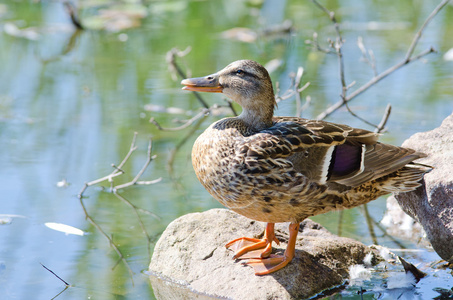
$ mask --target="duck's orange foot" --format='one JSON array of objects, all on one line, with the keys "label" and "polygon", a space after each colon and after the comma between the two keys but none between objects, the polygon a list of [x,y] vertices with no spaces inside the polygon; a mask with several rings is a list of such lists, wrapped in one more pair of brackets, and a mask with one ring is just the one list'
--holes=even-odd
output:
[{"label": "duck's orange foot", "polygon": [[266,275],[281,269],[287,265],[293,258],[285,255],[270,255],[270,258],[260,259],[252,259],[248,260],[244,263],[254,268],[255,275]]},{"label": "duck's orange foot", "polygon": [[276,238],[274,232],[274,223],[268,223],[266,227],[265,233],[263,239],[259,239],[244,237],[233,240],[226,244],[226,248],[233,250],[235,253],[233,257],[236,259],[246,259],[255,258],[257,259],[269,257],[271,253],[272,249],[272,242],[274,241],[278,244],[280,243]]},{"label": "duck's orange foot", "polygon": [[[299,228],[299,223],[291,223],[289,226],[289,231],[290,235],[288,240],[288,244],[286,249],[284,255],[271,255],[272,246],[271,245],[272,241],[278,242],[274,234],[274,223],[268,223],[265,233],[265,238],[261,240],[259,239],[243,238],[237,239],[227,244],[227,248],[231,248],[237,251],[234,257],[239,259],[248,258],[248,257],[253,258],[246,261],[245,264],[253,267],[256,275],[266,275],[281,269],[287,265],[292,260],[295,255],[295,248],[297,236]],[[252,256],[256,256],[255,251],[258,251],[260,257],[255,258]]]},{"label": "duck's orange foot", "polygon": [[269,242],[265,239],[257,239],[245,237],[242,237],[229,242],[225,246],[229,249],[234,251],[235,253],[233,257],[237,259],[264,258],[269,256],[272,250],[271,242]]}]

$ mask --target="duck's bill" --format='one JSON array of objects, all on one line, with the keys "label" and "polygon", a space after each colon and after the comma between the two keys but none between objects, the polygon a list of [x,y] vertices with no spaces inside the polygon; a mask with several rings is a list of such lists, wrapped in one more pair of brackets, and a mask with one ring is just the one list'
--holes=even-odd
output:
[{"label": "duck's bill", "polygon": [[210,76],[195,78],[191,78],[182,80],[181,83],[182,85],[186,85],[181,89],[185,90],[201,92],[205,92],[220,93],[223,91],[223,87],[218,83],[218,77],[213,75],[208,75]]}]

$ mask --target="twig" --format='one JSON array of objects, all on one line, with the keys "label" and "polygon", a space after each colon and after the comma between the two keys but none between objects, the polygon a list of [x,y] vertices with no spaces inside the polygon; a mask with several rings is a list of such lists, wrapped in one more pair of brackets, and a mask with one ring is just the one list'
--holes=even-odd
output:
[{"label": "twig", "polygon": [[[186,55],[190,52],[191,48],[192,47],[187,47],[186,50],[182,51],[176,48],[172,48],[171,50],[167,52],[166,59],[166,60],[169,65],[170,72],[175,72],[183,79],[187,78],[186,74],[182,70],[179,66],[176,61],[176,57],[182,57]],[[196,92],[197,91],[192,91],[192,92],[205,109],[210,109],[210,108],[206,101],[201,97],[200,93]],[[238,115],[230,100],[228,99],[224,99],[228,104],[228,106],[231,110],[234,116]]]},{"label": "twig", "polygon": [[60,277],[54,272],[41,263],[40,263],[42,267],[49,271],[52,274],[66,285],[66,286],[70,286],[70,284],[68,283]]},{"label": "twig", "polygon": [[305,103],[304,104],[301,108],[301,112],[297,115],[300,117],[302,112],[306,110],[309,106],[311,102],[311,96],[307,95],[305,99]]},{"label": "twig", "polygon": [[112,166],[115,170],[108,175],[92,181],[86,183],[78,195],[79,199],[84,197],[83,195],[87,188],[100,183],[106,181],[110,182],[110,191],[113,192],[134,185],[147,185],[154,184],[162,180],[160,178],[149,181],[138,181],[150,163],[156,156],[151,156],[152,144],[151,139],[148,146],[148,150],[147,159],[144,165],[134,178],[134,179],[129,182],[114,186],[113,178],[117,177],[125,173],[122,169],[125,164],[131,156],[133,152],[137,149],[136,142],[137,132],[135,132],[131,144],[130,148],[128,152],[124,158],[118,166],[112,164]]},{"label": "twig", "polygon": [[111,182],[113,178],[121,175],[125,172],[123,171],[112,164],[112,168],[113,166],[116,170],[110,174],[106,176],[100,178],[86,183],[85,184],[81,191],[79,192],[78,197],[81,198],[83,197],[83,194],[87,188],[93,185],[95,185],[102,182],[107,181]]},{"label": "twig", "polygon": [[374,77],[375,76],[379,75],[378,74],[376,66],[376,62],[373,51],[371,50],[367,50],[363,42],[363,39],[360,35],[357,40],[357,44],[359,48],[362,53],[362,57],[366,64],[367,63],[372,69]]},{"label": "twig", "polygon": [[69,15],[74,26],[79,30],[83,30],[85,29],[83,25],[82,25],[78,16],[76,10],[74,6],[71,2],[67,1],[63,2],[63,3],[65,7],[66,11]]},{"label": "twig", "polygon": [[370,125],[371,126],[376,128],[378,126],[361,117],[357,114],[351,110],[348,104],[349,103],[345,103],[345,105],[349,113],[353,116],[366,124]]},{"label": "twig", "polygon": [[372,222],[372,218],[369,213],[367,204],[365,202],[365,204],[361,206],[364,212],[365,217],[369,232],[374,245],[378,245],[378,241],[376,236]]},{"label": "twig", "polygon": [[[176,48],[173,48],[166,53],[166,60],[169,65],[169,70],[172,75],[175,71],[181,78],[187,78],[187,76],[184,72],[179,66],[176,62],[176,57],[183,57],[187,55],[191,50],[191,49],[190,45],[184,50],[182,51]],[[172,78],[175,80],[178,78],[174,77]]]},{"label": "twig", "polygon": [[[171,50],[167,52],[166,59],[166,60],[169,65],[170,70],[176,71],[177,73],[182,79],[187,78],[186,74],[185,74],[179,66],[176,61],[176,57],[182,57],[186,55],[190,52],[191,48],[192,47],[187,47],[186,50],[182,51],[176,48],[172,48]],[[202,105],[205,108],[209,108],[209,106],[204,99],[200,96],[198,92],[193,92],[195,96]]]},{"label": "twig", "polygon": [[56,295],[49,300],[53,300],[57,298],[58,297],[69,288],[69,286],[65,286],[63,290],[62,290]]},{"label": "twig", "polygon": [[291,75],[291,84],[285,92],[280,97],[280,89],[277,81],[276,88],[275,98],[277,103],[288,99],[295,96],[296,100],[296,116],[300,116],[302,111],[307,108],[310,102],[308,101],[305,102],[304,106],[301,105],[301,94],[310,84],[310,82],[305,83],[302,87],[299,87],[302,78],[305,70],[301,67],[299,67],[295,75]]},{"label": "twig", "polygon": [[147,156],[147,159],[141,170],[139,171],[132,181],[113,187],[113,191],[116,192],[117,190],[125,188],[136,184],[145,185],[154,184],[161,181],[162,177],[151,181],[138,181],[138,180],[143,174],[149,165],[152,160],[156,158],[156,155],[151,155],[152,147],[152,140],[149,141]]},{"label": "twig", "polygon": [[227,98],[223,98],[226,103],[227,101],[228,106],[231,110],[232,111],[234,116],[238,116],[238,114],[236,110],[232,104],[232,101],[231,100]]},{"label": "twig", "polygon": [[83,198],[79,198],[80,203],[87,219],[109,242],[110,246],[114,249],[117,254],[119,258],[124,264],[128,270],[131,278],[132,284],[134,284],[133,277],[133,272],[124,256],[120,250],[113,241],[111,237],[99,226],[89,214],[83,202]]},{"label": "twig", "polygon": [[431,13],[427,18],[419,30],[414,37],[412,42],[406,54],[405,59],[408,62],[411,58],[417,44],[421,37],[424,30],[432,19],[433,19],[444,6],[447,5],[450,0],[443,0]]},{"label": "twig", "polygon": [[160,218],[151,212],[139,208],[118,194],[118,190],[134,185],[145,184],[153,184],[159,182],[161,178],[149,181],[139,181],[139,179],[143,174],[151,162],[156,156],[152,154],[152,141],[149,142],[147,155],[147,159],[141,169],[133,179],[129,182],[115,186],[113,180],[116,177],[125,173],[122,169],[135,150],[137,149],[136,142],[137,133],[135,132],[128,152],[124,158],[118,166],[112,165],[114,167],[114,171],[110,174],[101,178],[92,181],[85,184],[78,196],[81,205],[87,219],[108,241],[117,254],[119,258],[118,262],[114,265],[113,270],[119,262],[123,262],[127,268],[130,274],[132,282],[133,284],[133,273],[125,258],[120,250],[113,241],[113,240],[95,221],[89,214],[83,202],[84,197],[83,195],[86,189],[90,186],[106,181],[111,182],[110,191],[118,198],[127,204],[132,207],[138,218],[139,223],[147,238],[148,243],[148,252],[150,255],[150,250],[149,246],[151,239],[147,232],[143,223],[138,213],[138,209],[157,218]]},{"label": "twig", "polygon": [[379,124],[376,128],[374,132],[376,133],[380,133],[384,131],[385,131],[385,126],[387,122],[391,112],[391,108],[392,108],[390,104],[387,104],[385,111],[380,123]]},{"label": "twig", "polygon": [[426,55],[430,53],[435,52],[434,47],[427,50],[412,58],[408,61],[404,60],[389,68],[381,73],[377,76],[376,76],[346,97],[345,101],[341,100],[331,106],[323,112],[315,118],[320,120],[324,119],[330,115],[344,105],[345,103],[350,101],[367,90],[372,86],[386,77],[397,70],[411,62],[415,61]]},{"label": "twig", "polygon": [[186,136],[179,142],[171,152],[168,159],[168,163],[170,178],[175,179],[173,166],[176,155],[178,152],[182,147],[198,129],[201,125],[203,121],[205,116],[204,117],[199,119],[197,123],[193,126]]},{"label": "twig", "polygon": [[[143,222],[138,211],[140,210],[142,211],[144,210],[138,207],[122,196],[120,195],[115,191],[114,194],[116,197],[125,203],[130,207],[131,207],[135,214],[137,218],[141,228],[147,240],[148,255],[150,259],[151,257],[151,247],[150,249],[151,238],[149,235]],[[160,219],[160,217],[149,211],[145,211],[149,214],[158,219]]]},{"label": "twig", "polygon": [[132,154],[137,148],[135,144],[137,135],[139,133],[135,132],[134,133],[134,134],[129,151],[128,152],[122,161],[119,165],[119,166],[112,165],[115,169],[113,172],[108,175],[92,181],[86,183],[78,195],[78,198],[82,198],[84,193],[87,188],[93,185],[95,185],[104,181],[107,181],[112,182],[113,178],[121,175],[125,173],[122,169],[122,168]]},{"label": "twig", "polygon": [[195,116],[188,120],[182,125],[178,127],[170,128],[163,127],[153,118],[150,119],[149,122],[155,125],[159,130],[164,131],[176,131],[184,129],[188,127],[194,123],[197,120],[205,116],[211,112],[212,107],[208,108],[204,108],[198,113]]},{"label": "twig", "polygon": [[[317,116],[317,119],[324,119],[344,105],[362,93],[381,80],[405,65],[417,60],[426,55],[435,51],[432,47],[415,56],[413,54],[415,48],[425,28],[434,17],[450,0],[444,0],[439,4],[427,18],[422,26],[416,34],[408,50],[404,59],[398,63],[379,74],[374,76],[373,78],[350,94],[346,94],[348,87],[345,83],[344,76],[344,67],[342,60],[341,50],[337,53],[340,63],[340,74],[342,89],[341,98],[342,99],[328,108],[323,112]],[[338,45],[341,45],[341,37],[339,29],[339,25],[336,21],[334,13],[325,8],[315,0],[311,1],[322,10],[327,13],[334,24],[335,29],[337,33],[337,42],[334,49],[338,49]],[[374,55],[370,54],[370,56],[374,61]]]},{"label": "twig", "polygon": [[386,236],[393,242],[401,249],[407,249],[407,248],[403,243],[398,240],[393,236],[387,232],[387,230],[383,227],[381,223],[375,220],[372,217],[370,218],[373,224],[382,231],[383,236]]},{"label": "twig", "polygon": [[134,135],[131,143],[130,148],[128,152],[122,161],[117,168],[119,170],[123,167],[132,154],[137,148],[136,144],[135,146],[137,135],[139,134],[136,132],[134,132]]},{"label": "twig", "polygon": [[334,12],[329,10],[325,7],[320,4],[317,0],[312,0],[313,3],[326,13],[334,24],[334,26],[337,36],[336,41],[333,45],[334,50],[335,49],[338,59],[340,78],[342,88],[341,97],[343,101],[345,101],[348,88],[348,86],[346,83],[344,68],[344,62],[342,50],[343,43],[344,41],[342,37],[339,24],[336,19]]},{"label": "twig", "polygon": [[335,52],[330,49],[321,47],[318,41],[318,35],[316,31],[315,33],[314,31],[312,40],[306,40],[305,43],[314,46],[311,48],[318,50],[316,51],[322,52],[328,54],[335,54]]}]

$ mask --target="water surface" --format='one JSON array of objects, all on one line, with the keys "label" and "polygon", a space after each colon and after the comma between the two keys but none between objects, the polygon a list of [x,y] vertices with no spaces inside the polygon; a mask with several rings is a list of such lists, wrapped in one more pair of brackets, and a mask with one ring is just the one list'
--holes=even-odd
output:
[{"label": "water surface", "polygon": [[[0,289],[4,299],[51,299],[65,288],[63,283],[42,267],[40,262],[72,285],[57,298],[62,299],[153,299],[153,290],[145,273],[154,244],[167,225],[179,216],[220,206],[199,184],[193,173],[190,160],[191,145],[198,134],[220,116],[209,116],[195,126],[176,132],[162,132],[148,121],[152,117],[165,127],[180,126],[174,120],[185,120],[197,113],[201,106],[192,94],[180,90],[179,78],[174,80],[165,59],[167,51],[174,47],[181,49],[191,46],[191,52],[178,62],[194,76],[208,75],[237,59],[253,59],[265,64],[274,59],[282,62],[271,75],[284,91],[290,84],[289,75],[303,65],[305,72],[302,82],[312,83],[302,96],[311,95],[312,103],[302,116],[313,118],[339,99],[340,87],[336,56],[311,51],[305,42],[316,30],[324,47],[328,37],[334,38],[335,34],[328,18],[309,1],[265,1],[262,5],[251,1],[154,1],[128,5],[128,9],[146,14],[138,27],[114,32],[100,28],[104,21],[93,18],[106,8],[116,9],[112,3],[85,1],[78,2],[80,17],[92,28],[77,34],[60,2],[34,2],[6,0],[0,4],[0,66],[0,168],[0,215]],[[453,80],[453,63],[442,59],[442,55],[453,46],[453,9],[450,5],[429,25],[416,50],[417,54],[433,45],[439,53],[430,55],[399,70],[352,102],[350,108],[371,122],[378,124],[388,103],[393,107],[384,141],[399,145],[413,133],[434,129],[452,112]],[[377,61],[377,71],[383,71],[402,59],[414,34],[437,2],[387,1],[372,2],[328,1],[328,8],[337,11],[343,28],[346,80],[361,85],[373,76],[372,69],[363,62],[355,40],[362,35],[367,48],[372,49]],[[119,164],[130,148],[134,132],[138,132],[137,149],[122,169],[127,173],[113,180],[115,184],[130,181],[146,161],[148,140],[152,137],[154,158],[143,176],[143,180],[163,179],[154,185],[130,187],[119,194],[141,209],[136,211],[114,195],[96,186],[88,188],[83,201],[90,216],[120,249],[132,273],[97,228],[88,221],[77,196],[85,182],[102,177],[113,171],[111,164]],[[376,240],[369,232],[362,207],[341,213],[336,212],[313,218],[335,233],[355,238],[367,244],[375,242],[393,248],[420,249],[416,242],[397,238],[398,244],[375,226]],[[272,37],[261,37],[253,43],[221,38],[219,33],[237,27],[248,27],[256,32],[291,19],[294,29],[291,33]],[[434,287],[450,288],[447,283],[452,277],[444,271],[435,271],[439,276],[431,275],[414,292],[430,298],[435,297]],[[373,129],[342,109],[327,120]],[[44,225],[48,222],[61,223],[84,230],[84,236],[60,233]],[[385,198],[368,204],[368,211],[375,222],[381,221],[385,208]],[[439,258],[435,253],[422,251],[422,255],[408,255],[408,260],[426,264]],[[296,104],[292,98],[279,104],[277,115],[294,115]],[[176,114],[147,110],[149,105],[180,108],[187,112]],[[203,95],[208,104],[226,104],[220,95]],[[351,299],[359,297],[352,289],[336,297]],[[381,279],[376,279],[367,290],[382,285]],[[372,292],[365,295],[368,299],[381,298]]]}]

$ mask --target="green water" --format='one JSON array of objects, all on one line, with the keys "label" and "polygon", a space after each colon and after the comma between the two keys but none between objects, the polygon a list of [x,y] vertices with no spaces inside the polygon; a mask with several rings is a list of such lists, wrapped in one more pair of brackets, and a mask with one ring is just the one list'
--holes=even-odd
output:
[{"label": "green water", "polygon": [[[303,96],[311,95],[312,103],[302,116],[313,118],[339,99],[340,85],[336,56],[311,51],[305,42],[317,30],[321,44],[336,35],[327,17],[309,1],[156,1],[128,2],[127,9],[146,14],[137,27],[113,32],[100,28],[107,22],[95,17],[105,8],[126,9],[105,1],[77,1],[80,18],[90,29],[76,33],[61,2],[50,1],[5,1],[0,4],[0,83],[0,218],[0,289],[3,299],[51,299],[65,288],[64,284],[40,265],[42,263],[71,285],[57,299],[152,299],[154,295],[146,273],[154,244],[169,222],[182,215],[221,206],[199,184],[193,173],[190,160],[191,146],[198,133],[220,117],[208,116],[199,124],[177,132],[161,132],[148,120],[153,117],[164,127],[180,126],[173,121],[189,119],[202,107],[192,94],[181,90],[180,79],[173,79],[165,59],[167,51],[174,47],[181,49],[191,46],[191,52],[177,62],[194,76],[208,75],[237,59],[254,59],[264,64],[275,59],[282,62],[271,75],[283,92],[290,84],[289,74],[303,65],[305,72],[302,82],[312,83]],[[349,108],[371,122],[378,124],[388,102],[393,108],[383,141],[399,144],[414,133],[435,128],[453,111],[453,62],[443,60],[442,55],[453,46],[453,6],[449,5],[430,24],[416,49],[417,54],[433,45],[438,51],[399,70],[353,101]],[[402,60],[414,34],[438,1],[328,1],[326,5],[337,12],[343,28],[346,77],[348,84],[355,80],[357,87],[370,79],[373,73],[370,67],[363,62],[356,42],[358,35],[363,37],[366,47],[373,50],[379,72]],[[141,209],[137,212],[113,195],[93,185],[85,193],[84,203],[90,216],[120,249],[133,275],[99,230],[88,221],[77,196],[85,182],[102,177],[113,171],[111,164],[119,164],[129,149],[134,133],[138,132],[137,149],[124,167],[125,175],[115,178],[114,183],[127,182],[135,176],[146,160],[148,140],[152,137],[154,158],[143,176],[143,180],[163,179],[154,185],[132,187],[124,190],[119,194]],[[337,212],[313,218],[335,233],[355,238],[367,244],[374,243],[361,208],[341,213]],[[290,19],[295,29],[289,34],[258,38],[253,44],[222,38],[219,33],[237,27],[246,27],[258,31]],[[417,293],[423,299],[435,297],[434,287],[450,288],[448,281],[452,276],[432,276],[418,287]],[[398,239],[398,245],[376,227],[376,237],[379,244],[391,247],[418,248],[415,242]],[[342,109],[327,120],[373,129]],[[48,222],[62,223],[86,231],[86,236],[67,235],[44,226]],[[385,199],[379,199],[368,206],[372,219],[379,223],[385,209]],[[293,98],[279,104],[277,115],[294,115],[296,105]],[[188,112],[175,114],[146,110],[149,105],[180,108]],[[426,264],[438,258],[434,252],[408,257]],[[225,104],[222,95],[202,95],[209,104]],[[334,297],[351,299],[360,297],[352,289]],[[382,299],[375,293],[368,293],[366,299]],[[57,187],[62,180],[69,182],[67,186]],[[377,278],[371,285],[380,286]]]}]

